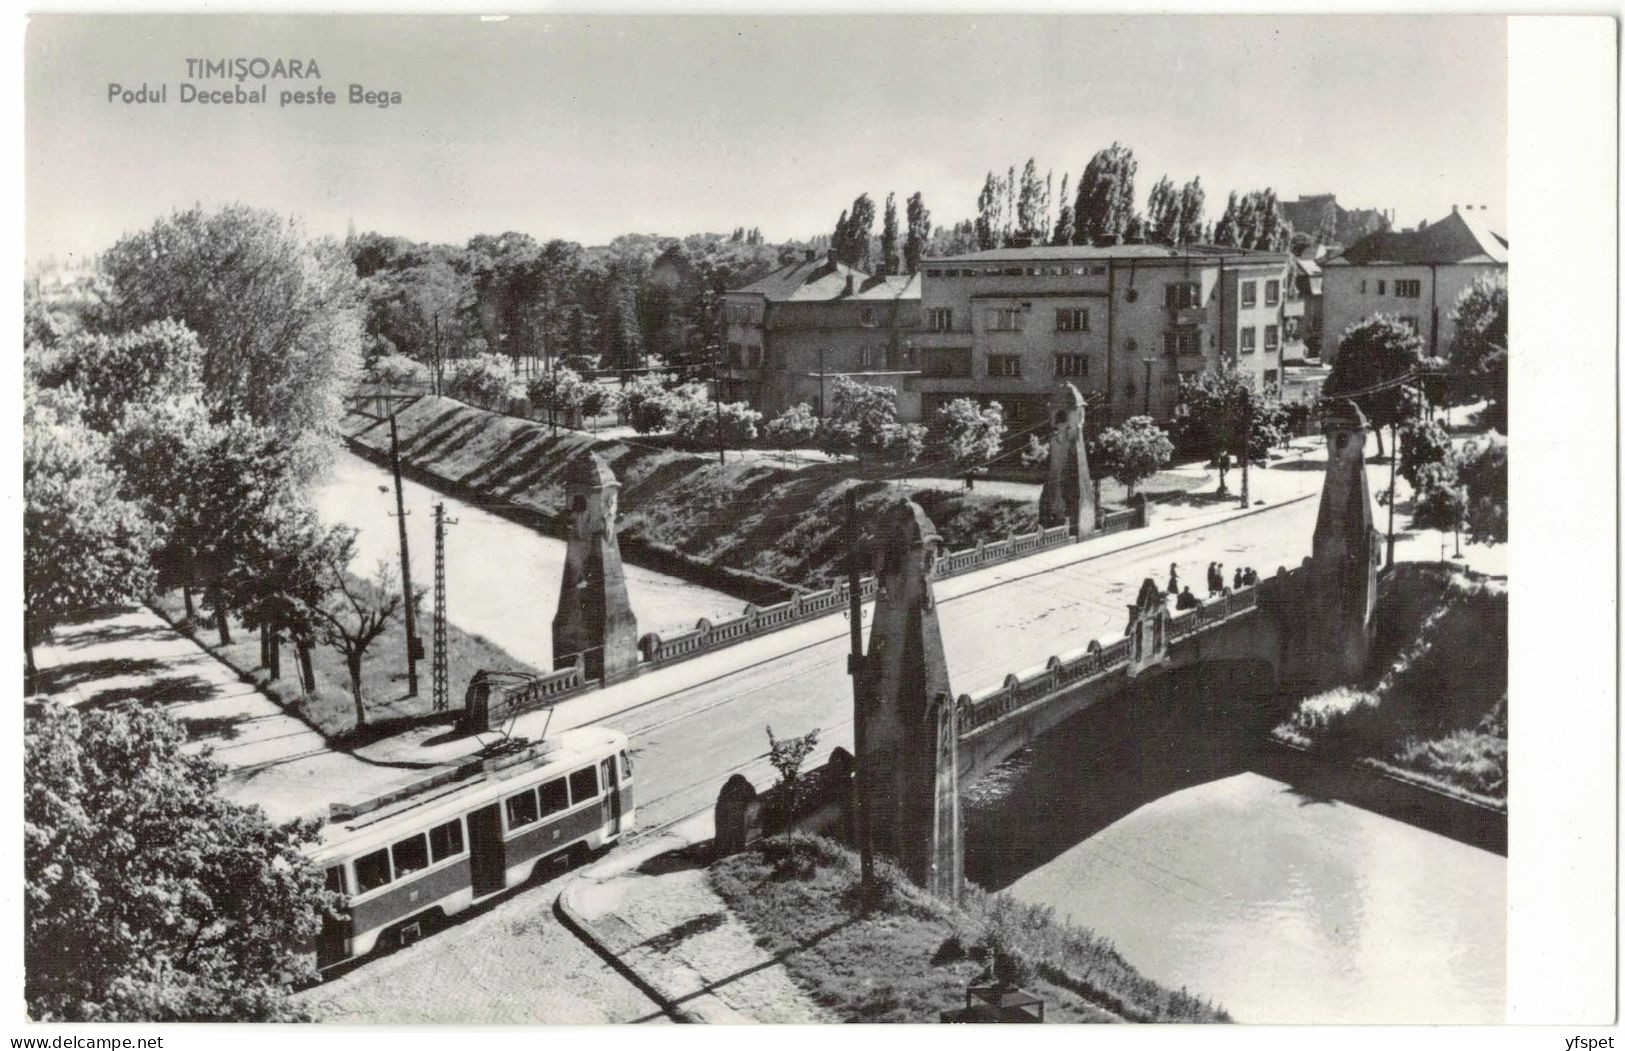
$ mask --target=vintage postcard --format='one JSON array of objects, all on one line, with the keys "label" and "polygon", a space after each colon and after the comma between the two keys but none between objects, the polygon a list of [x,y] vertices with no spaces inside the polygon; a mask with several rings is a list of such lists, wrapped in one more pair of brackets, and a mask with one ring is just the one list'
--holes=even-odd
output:
[{"label": "vintage postcard", "polygon": [[[19,1023],[246,1021],[383,1024],[1088,1022],[1481,1025],[1517,1020],[1518,961],[1574,991],[1613,981],[1611,967],[1516,950],[1517,894],[1552,904],[1565,885],[1514,880],[1527,827],[1613,849],[1613,810],[1550,809],[1513,786],[1563,768],[1510,758],[1547,702],[1511,675],[1510,610],[1538,593],[1541,562],[1510,567],[1509,416],[1537,436],[1606,395],[1609,350],[1509,325],[1509,296],[1550,274],[1509,194],[1512,28],[1499,16],[766,15],[36,14],[26,26],[24,93],[22,911]],[[1561,405],[1525,394],[1525,362],[1573,353]],[[1606,745],[1616,726],[1602,681],[1582,712],[1568,730]],[[1611,476],[1595,490],[1591,556],[1611,567]],[[1518,551],[1579,551],[1519,525]],[[1542,208],[1616,214],[1550,190]],[[1584,768],[1612,783],[1612,753]]]}]

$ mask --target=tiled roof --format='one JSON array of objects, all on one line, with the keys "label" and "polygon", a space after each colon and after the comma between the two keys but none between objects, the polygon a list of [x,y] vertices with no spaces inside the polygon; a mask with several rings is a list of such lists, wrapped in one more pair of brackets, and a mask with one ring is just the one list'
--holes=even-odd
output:
[{"label": "tiled roof", "polygon": [[1117,244],[1113,245],[1080,245],[1040,246],[995,249],[955,256],[932,257],[923,261],[928,264],[982,262],[1068,260],[1168,260],[1181,261],[1191,258],[1234,258],[1257,256],[1261,262],[1284,259],[1286,253],[1251,250],[1229,246],[1209,245]]},{"label": "tiled roof", "polygon": [[867,279],[867,285],[861,281],[857,282],[858,290],[852,298],[862,301],[885,300],[883,301],[920,299],[921,276],[917,273],[912,275],[895,275],[884,277],[875,277]]},{"label": "tiled roof", "polygon": [[1385,231],[1370,235],[1357,242],[1340,255],[1325,262],[1327,267],[1385,263],[1429,264],[1450,263],[1508,263],[1507,242],[1488,228],[1481,216],[1473,212],[1457,212],[1420,230],[1401,232]]},{"label": "tiled roof", "polygon": [[760,295],[772,302],[791,302],[832,300],[847,295],[847,283],[850,276],[854,294],[870,276],[844,264],[830,262],[825,256],[812,259],[789,264],[761,279],[733,292]]}]

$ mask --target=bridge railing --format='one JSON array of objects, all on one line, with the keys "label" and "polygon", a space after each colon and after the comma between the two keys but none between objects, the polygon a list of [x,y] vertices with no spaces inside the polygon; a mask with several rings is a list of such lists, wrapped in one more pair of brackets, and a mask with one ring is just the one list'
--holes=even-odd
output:
[{"label": "bridge railing", "polygon": [[[785,602],[764,606],[747,605],[740,616],[723,620],[700,619],[692,630],[668,636],[648,632],[637,642],[644,666],[651,668],[688,659],[755,637],[845,609],[850,599],[845,582],[819,592],[799,593]],[[941,555],[934,562],[930,579],[941,580],[1077,542],[1064,524]],[[1145,525],[1143,508],[1108,513],[1095,536]],[[874,597],[877,585],[873,576],[860,580],[860,595],[865,601]]]},{"label": "bridge railing", "polygon": [[[960,735],[970,734],[1060,691],[1116,673],[1128,665],[1130,657],[1130,640],[1126,637],[1103,646],[1095,639],[1085,648],[1050,657],[1045,665],[1006,675],[1001,685],[962,695],[958,698]],[[1195,609],[1180,612],[1169,620],[1169,642],[1202,633],[1257,607],[1259,588],[1255,585],[1212,598]]]}]

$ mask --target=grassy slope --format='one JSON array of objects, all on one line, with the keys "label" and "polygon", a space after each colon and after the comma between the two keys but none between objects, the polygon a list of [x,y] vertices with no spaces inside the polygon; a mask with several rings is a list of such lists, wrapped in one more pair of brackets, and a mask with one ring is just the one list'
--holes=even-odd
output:
[{"label": "grassy slope", "polygon": [[[353,746],[400,729],[432,714],[431,662],[426,658],[418,663],[419,691],[415,697],[407,697],[404,625],[399,617],[393,618],[385,632],[369,648],[363,662],[363,690],[369,721],[366,729],[355,733],[355,714],[348,673],[342,656],[334,647],[316,646],[311,653],[317,686],[310,698],[300,696],[296,650],[285,642],[282,649],[281,680],[270,682],[267,670],[259,667],[259,635],[244,629],[234,618],[231,623],[232,644],[221,647],[211,614],[198,603],[199,624],[187,624],[181,594],[177,591],[160,596],[153,608],[241,673],[248,673],[262,689],[329,738]],[[536,671],[493,644],[448,624],[447,633],[450,696],[448,705],[454,711],[462,707],[461,691],[479,668],[504,668],[530,672]],[[432,620],[424,617],[417,626],[427,651],[432,654]]]},{"label": "grassy slope", "polygon": [[1482,802],[1505,807],[1507,786],[1507,591],[1503,582],[1475,579],[1431,564],[1402,564],[1381,583],[1376,618],[1384,628],[1378,637],[1368,680],[1303,700],[1294,715],[1274,731],[1279,738],[1311,749],[1401,773]]},{"label": "grassy slope", "polygon": [[[442,477],[550,515],[563,511],[563,470],[572,458],[591,448],[606,460],[620,481],[620,535],[672,547],[690,556],[796,585],[822,588],[842,573],[845,489],[858,485],[861,518],[867,520],[895,498],[882,480],[856,478],[852,463],[819,464],[793,469],[760,460],[719,465],[712,458],[638,442],[602,441],[566,431],[554,438],[544,425],[472,408],[454,400],[424,397],[399,414],[398,422],[403,458]],[[916,494],[950,549],[973,546],[977,537],[992,539],[1036,528],[1036,508],[1027,503],[958,490]],[[388,427],[378,426],[359,434],[362,443],[387,450]],[[354,415],[347,421],[351,433],[362,432],[371,422]]]},{"label": "grassy slope", "polygon": [[819,1003],[852,1022],[935,1022],[941,1011],[965,1006],[965,989],[986,970],[983,960],[969,957],[965,948],[984,944],[991,932],[1025,958],[1034,972],[1024,985],[1047,1002],[1047,1020],[1068,1022],[1143,1021],[1227,1021],[1223,1011],[1183,993],[1164,989],[1140,975],[1109,946],[1086,931],[1058,922],[1049,911],[1024,906],[1003,895],[989,896],[973,890],[957,908],[926,895],[886,862],[877,867],[884,894],[867,916],[858,908],[857,861],[850,851],[826,839],[798,834],[793,841],[765,840],[760,849],[723,859],[709,869],[712,885],[757,936],[759,944],[780,956],[792,977]]}]

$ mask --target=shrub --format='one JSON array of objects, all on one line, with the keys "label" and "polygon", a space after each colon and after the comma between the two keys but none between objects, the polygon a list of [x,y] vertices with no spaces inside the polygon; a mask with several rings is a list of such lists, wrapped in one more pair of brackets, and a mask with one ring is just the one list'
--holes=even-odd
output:
[{"label": "shrub", "polygon": [[366,382],[380,386],[392,388],[419,387],[428,379],[428,368],[414,359],[398,353],[389,353],[375,357],[367,364],[364,376]]},{"label": "shrub", "polygon": [[445,390],[450,396],[475,405],[506,410],[510,399],[518,394],[509,359],[502,356],[488,353],[454,361],[446,371]]},{"label": "shrub", "polygon": [[785,449],[802,447],[812,444],[819,432],[819,421],[809,404],[803,402],[789,408],[766,425],[766,435],[775,446]]}]

